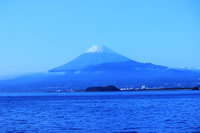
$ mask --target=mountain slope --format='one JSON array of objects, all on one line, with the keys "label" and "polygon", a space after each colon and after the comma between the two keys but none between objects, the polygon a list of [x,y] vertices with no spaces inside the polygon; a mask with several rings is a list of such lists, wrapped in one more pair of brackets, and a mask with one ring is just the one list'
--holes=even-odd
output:
[{"label": "mountain slope", "polygon": [[115,52],[109,49],[104,46],[98,46],[96,45],[92,47],[83,54],[79,56],[73,60],[68,63],[58,67],[51,70],[49,71],[52,72],[59,72],[70,71],[74,71],[81,70],[91,65],[95,65],[104,63],[113,62],[121,62],[130,60],[130,59]]},{"label": "mountain slope", "polygon": [[83,90],[91,86],[97,86],[114,85],[120,88],[139,88],[143,85],[150,88],[162,88],[160,87],[169,88],[192,87],[199,85],[200,74],[189,71],[183,71],[171,69],[162,69],[164,70],[156,69],[144,69],[140,70],[132,68],[128,69],[120,69],[120,67],[113,69],[113,67],[108,68],[107,66],[115,66],[117,65],[122,66],[128,62],[117,62],[113,63],[107,63],[94,66],[91,66],[86,69],[79,72],[73,72],[71,71],[59,74],[53,73],[46,73],[39,75],[29,75],[10,80],[0,81],[0,92],[17,92],[21,91],[26,92],[42,91],[43,92],[50,91],[54,92],[58,90]]},{"label": "mountain slope", "polygon": [[156,65],[149,63],[141,63],[130,60],[122,62],[111,62],[94,65],[91,65],[83,69],[82,71],[119,71],[117,72],[122,71],[135,71],[133,70],[138,71],[165,71],[170,68],[164,66]]}]

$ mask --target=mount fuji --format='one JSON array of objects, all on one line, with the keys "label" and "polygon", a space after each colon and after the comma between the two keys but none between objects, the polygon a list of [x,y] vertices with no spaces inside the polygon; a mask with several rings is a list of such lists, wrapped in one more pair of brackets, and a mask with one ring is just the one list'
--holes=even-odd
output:
[{"label": "mount fuji", "polygon": [[[105,46],[95,45],[89,49],[84,53],[68,63],[53,69],[49,70],[49,72],[58,72],[77,71],[81,71],[98,68],[99,70],[99,67],[107,69],[112,68],[109,70],[117,69],[115,68],[121,69],[122,72],[123,70],[128,68],[141,70],[139,69],[147,69],[151,70],[155,69],[166,70],[169,68],[162,66],[154,65],[150,63],[140,63],[130,59],[127,57],[123,56],[118,53],[113,51]],[[111,68],[110,64],[114,65],[116,65]]]},{"label": "mount fuji", "polygon": [[74,71],[81,70],[91,65],[96,65],[104,63],[115,62],[122,62],[129,61],[130,59],[119,54],[104,46],[95,45],[89,49],[83,54],[79,56],[73,60],[68,63],[58,67],[51,70],[49,71],[52,72],[59,72],[70,71]]},{"label": "mount fuji", "polygon": [[79,56],[73,60],[65,64],[52,69],[47,72],[49,73],[39,73],[28,75],[22,76],[14,79],[4,80],[0,80],[0,91],[51,91],[64,90],[64,91],[72,89],[73,90],[83,90],[91,86],[97,86],[114,85],[120,88],[139,88],[144,85],[150,88],[175,88],[192,87],[200,85],[200,73],[192,71],[186,70],[180,70],[169,68],[165,66],[157,65],[150,63],[143,63],[135,61],[116,52],[104,46],[95,45]]}]

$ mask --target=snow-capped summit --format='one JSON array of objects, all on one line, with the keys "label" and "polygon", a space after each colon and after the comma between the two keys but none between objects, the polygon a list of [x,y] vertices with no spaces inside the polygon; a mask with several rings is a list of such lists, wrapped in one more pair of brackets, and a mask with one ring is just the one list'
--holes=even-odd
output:
[{"label": "snow-capped summit", "polygon": [[86,53],[103,53],[101,52],[113,53],[113,51],[106,47],[101,45],[95,45],[93,46],[86,51]]},{"label": "snow-capped summit", "polygon": [[95,45],[90,48],[84,53],[73,60],[63,65],[58,67],[51,70],[49,71],[52,72],[57,72],[72,71],[76,71],[81,70],[91,65],[95,65],[104,63],[115,62],[122,62],[130,60],[130,59],[115,52],[108,48],[104,46]]},{"label": "snow-capped summit", "polygon": [[[79,56],[73,60],[63,65],[50,70],[50,72],[63,72],[72,71],[77,72],[91,69],[92,66],[92,70],[97,69],[99,70],[99,67],[103,68],[104,70],[108,68],[108,69],[112,69],[111,68],[116,70],[119,66],[121,70],[122,69],[126,69],[133,68],[138,70],[139,69],[146,69],[150,70],[150,69],[154,70],[159,69],[159,70],[168,69],[165,67],[159,66],[148,63],[143,63],[137,62],[126,57],[104,46],[96,45],[95,45],[90,48],[84,53]],[[125,67],[128,66],[128,68]]]}]

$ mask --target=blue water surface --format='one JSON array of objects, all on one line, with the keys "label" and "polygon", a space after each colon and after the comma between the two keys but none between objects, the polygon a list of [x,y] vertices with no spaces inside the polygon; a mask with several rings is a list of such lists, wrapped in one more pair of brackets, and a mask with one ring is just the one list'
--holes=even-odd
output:
[{"label": "blue water surface", "polygon": [[113,133],[144,132],[200,132],[200,91],[147,91],[145,92],[110,92],[88,93],[84,92],[80,93],[0,93],[0,132],[5,132],[16,133],[20,132],[53,133],[73,132],[82,133],[80,132],[87,133]]}]

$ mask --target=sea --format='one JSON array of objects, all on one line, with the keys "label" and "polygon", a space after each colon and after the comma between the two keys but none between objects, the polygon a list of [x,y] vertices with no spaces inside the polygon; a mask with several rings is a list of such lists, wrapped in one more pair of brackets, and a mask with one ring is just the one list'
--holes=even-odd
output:
[{"label": "sea", "polygon": [[166,133],[200,133],[200,91],[136,91],[132,92],[92,92],[58,93],[0,93],[0,133],[72,133],[138,133]]}]

